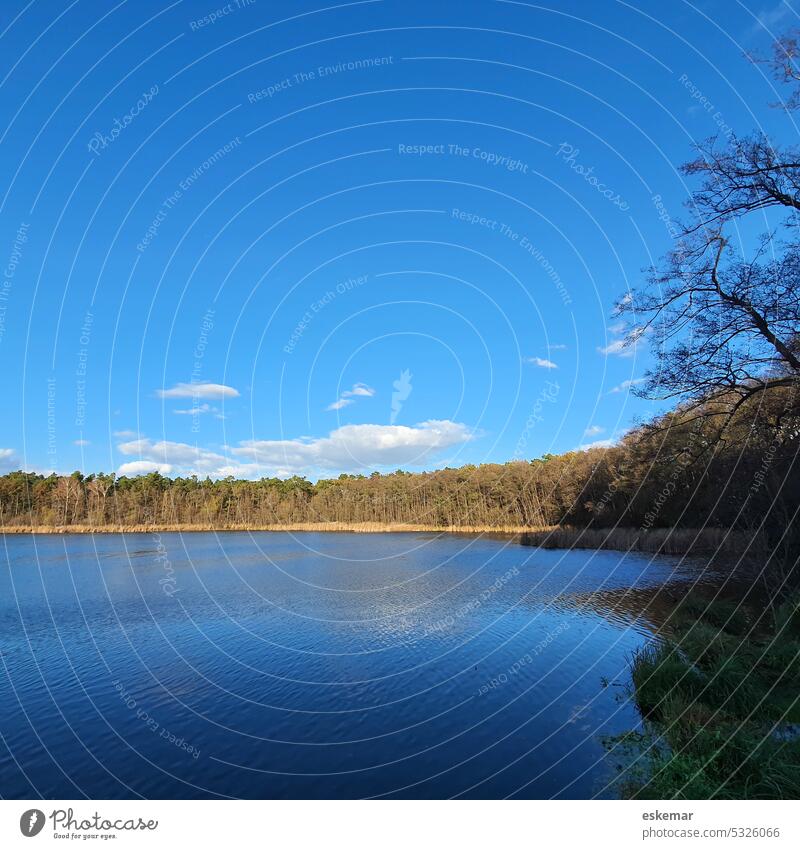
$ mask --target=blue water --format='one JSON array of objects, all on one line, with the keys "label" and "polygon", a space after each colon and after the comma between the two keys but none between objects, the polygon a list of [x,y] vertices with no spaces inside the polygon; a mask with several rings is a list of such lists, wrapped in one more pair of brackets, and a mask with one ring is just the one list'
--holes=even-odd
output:
[{"label": "blue water", "polygon": [[206,533],[4,537],[0,575],[0,795],[7,798],[145,798],[244,797],[252,798],[453,797],[584,798],[613,795],[614,764],[608,760],[600,738],[636,726],[639,715],[624,694],[629,654],[651,636],[662,610],[699,574],[700,566],[645,555],[582,551],[540,551],[501,539],[416,534]]}]

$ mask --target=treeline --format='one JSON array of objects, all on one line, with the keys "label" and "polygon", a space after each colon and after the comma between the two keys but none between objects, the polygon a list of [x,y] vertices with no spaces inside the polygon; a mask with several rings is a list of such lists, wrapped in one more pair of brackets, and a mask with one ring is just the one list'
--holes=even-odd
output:
[{"label": "treeline", "polygon": [[551,526],[664,528],[706,526],[764,532],[775,543],[794,537],[800,492],[797,458],[800,424],[790,390],[781,387],[741,406],[732,418],[709,405],[699,410],[694,405],[634,429],[615,446],[541,457],[535,460],[444,469],[432,472],[350,475],[313,482],[301,477],[257,480],[170,478],[154,473],[137,477],[118,477],[108,474],[58,476],[16,472],[0,477],[0,522],[5,526],[71,527],[212,525],[221,529],[324,522],[402,524],[444,527],[539,527]]}]

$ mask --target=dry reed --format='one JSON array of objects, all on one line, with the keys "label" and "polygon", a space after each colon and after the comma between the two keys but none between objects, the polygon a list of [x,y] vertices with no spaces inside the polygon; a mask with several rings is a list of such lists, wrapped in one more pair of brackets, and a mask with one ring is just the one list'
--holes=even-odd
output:
[{"label": "dry reed", "polygon": [[113,525],[93,526],[85,525],[51,526],[9,525],[0,528],[0,534],[67,534],[237,532],[339,532],[362,533],[409,533],[413,532],[520,535],[522,544],[551,549],[599,549],[682,555],[687,554],[709,555],[722,553],[737,554],[766,550],[760,535],[723,528],[690,529],[686,528],[643,529],[626,527],[616,528],[588,528],[557,526],[530,528],[518,526],[442,526],[402,523],[386,524],[375,522],[349,523],[333,522],[259,525],[170,524],[148,525]]}]

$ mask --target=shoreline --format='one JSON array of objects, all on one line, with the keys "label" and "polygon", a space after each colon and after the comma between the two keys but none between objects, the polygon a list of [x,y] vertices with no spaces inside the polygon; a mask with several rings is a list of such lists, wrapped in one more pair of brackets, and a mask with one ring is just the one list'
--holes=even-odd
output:
[{"label": "shoreline", "polygon": [[283,532],[335,532],[358,533],[444,533],[520,535],[528,533],[548,533],[556,528],[534,528],[518,526],[449,526],[417,525],[401,523],[348,523],[327,522],[323,523],[297,523],[273,525],[241,525],[223,526],[211,524],[139,525],[104,525],[100,526],[82,525],[52,526],[21,525],[17,526],[0,526],[0,535],[25,535],[40,534],[61,535],[157,533],[174,533]]},{"label": "shoreline", "polygon": [[550,526],[534,528],[522,526],[445,526],[366,522],[361,523],[308,522],[300,523],[261,525],[168,524],[152,525],[89,525],[43,526],[34,525],[0,526],[0,535],[64,535],[198,533],[358,533],[365,534],[400,533],[457,534],[479,536],[519,537],[519,544],[533,548],[606,550],[671,555],[754,557],[762,561],[769,551],[762,535],[724,528],[665,528],[645,529],[632,527],[588,528],[565,526]]}]

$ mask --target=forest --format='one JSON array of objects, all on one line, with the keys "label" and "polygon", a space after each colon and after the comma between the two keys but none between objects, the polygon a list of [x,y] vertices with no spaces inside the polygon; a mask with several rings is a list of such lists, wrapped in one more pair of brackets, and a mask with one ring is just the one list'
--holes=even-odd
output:
[{"label": "forest", "polygon": [[793,389],[781,386],[739,405],[732,416],[727,415],[728,401],[715,400],[699,407],[692,404],[632,430],[617,445],[515,462],[441,469],[433,472],[348,475],[312,482],[300,477],[255,480],[171,478],[154,473],[136,477],[116,477],[112,474],[46,476],[18,471],[0,477],[0,521],[4,527],[166,527],[204,525],[222,529],[315,523],[368,523],[453,528],[535,529],[561,525],[582,528],[713,528],[736,529],[761,536],[770,547],[794,544],[800,479],[796,461],[799,432]]}]

